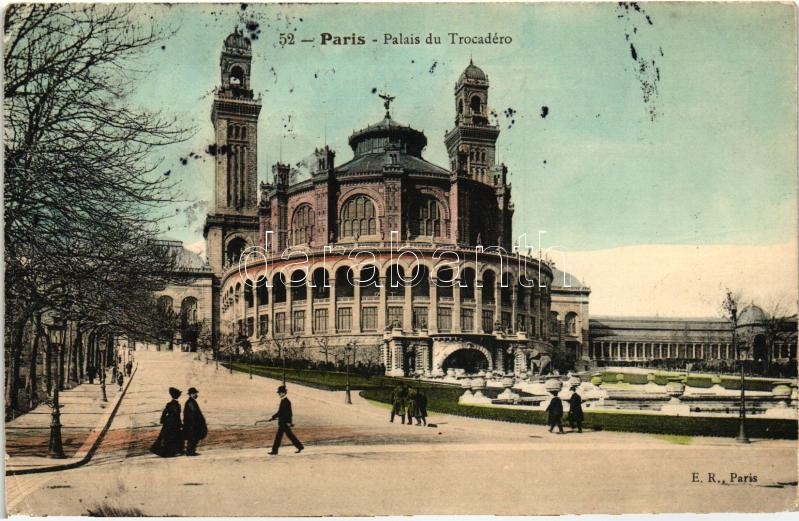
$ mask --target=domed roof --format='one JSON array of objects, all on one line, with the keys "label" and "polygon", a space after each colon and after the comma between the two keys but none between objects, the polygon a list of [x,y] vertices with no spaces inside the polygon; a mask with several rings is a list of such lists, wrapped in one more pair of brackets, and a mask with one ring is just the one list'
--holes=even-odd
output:
[{"label": "domed roof", "polygon": [[737,325],[740,327],[745,326],[760,325],[764,323],[767,319],[765,312],[759,307],[755,305],[749,305],[741,311],[738,317]]},{"label": "domed roof", "polygon": [[387,114],[382,120],[355,132],[349,137],[349,142],[354,154],[353,159],[335,168],[337,175],[359,174],[381,172],[385,166],[389,165],[403,169],[406,173],[448,178],[449,171],[427,161],[422,157],[422,153],[427,143],[427,139],[423,132],[397,122]]},{"label": "domed roof", "polygon": [[470,60],[469,64],[463,72],[460,77],[459,81],[462,82],[467,79],[476,81],[487,82],[488,80],[487,76],[483,70],[478,67]]},{"label": "domed roof", "polygon": [[226,37],[224,44],[226,48],[238,49],[245,50],[249,50],[251,47],[251,43],[249,39],[241,32],[236,28],[233,33]]},{"label": "domed roof", "polygon": [[399,150],[403,153],[419,157],[427,143],[424,133],[409,126],[403,125],[395,121],[387,114],[380,122],[366,127],[353,133],[349,139],[349,143],[356,157],[371,153],[384,153],[390,148]]},{"label": "domed roof", "polygon": [[[586,287],[583,282],[571,273],[560,270],[553,266],[552,268],[553,276],[552,284],[551,285],[553,289],[561,288],[582,288]],[[564,279],[566,284],[564,286]]]}]

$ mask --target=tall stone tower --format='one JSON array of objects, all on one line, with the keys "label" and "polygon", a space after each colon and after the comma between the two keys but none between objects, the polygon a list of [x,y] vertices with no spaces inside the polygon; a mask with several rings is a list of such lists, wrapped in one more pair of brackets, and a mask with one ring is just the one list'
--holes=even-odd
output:
[{"label": "tall stone tower", "polygon": [[[457,209],[457,218],[451,220],[452,234],[460,245],[500,246],[511,251],[511,227],[513,208],[510,198],[510,186],[507,182],[507,170],[504,165],[496,163],[496,143],[500,132],[498,127],[490,123],[488,103],[489,80],[486,74],[471,61],[459,78],[455,86],[455,126],[445,135],[445,143],[448,151],[452,173],[450,194],[452,207]],[[493,213],[495,218],[485,218]]]},{"label": "tall stone tower", "polygon": [[221,84],[216,91],[211,112],[211,118],[215,131],[215,176],[213,205],[206,219],[204,230],[208,260],[215,274],[219,276],[229,266],[237,264],[241,253],[246,247],[258,244],[257,157],[257,124],[261,106],[261,99],[254,99],[250,81],[252,53],[250,40],[236,30],[225,39],[220,59]]}]

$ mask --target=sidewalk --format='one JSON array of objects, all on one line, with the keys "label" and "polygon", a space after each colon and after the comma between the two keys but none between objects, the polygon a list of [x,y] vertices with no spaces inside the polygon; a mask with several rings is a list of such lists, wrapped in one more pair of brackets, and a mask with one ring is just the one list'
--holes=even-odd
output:
[{"label": "sidewalk", "polygon": [[99,383],[91,384],[85,383],[59,393],[61,427],[63,448],[66,459],[56,459],[48,457],[48,449],[52,408],[46,404],[41,404],[32,411],[6,423],[5,430],[6,443],[5,466],[6,475],[22,474],[60,470],[79,466],[90,460],[100,439],[107,429],[132,379],[136,374],[136,367],[132,375],[124,381],[122,392],[117,385],[111,383],[110,370],[107,376],[106,387],[107,402],[101,401],[101,388]]}]

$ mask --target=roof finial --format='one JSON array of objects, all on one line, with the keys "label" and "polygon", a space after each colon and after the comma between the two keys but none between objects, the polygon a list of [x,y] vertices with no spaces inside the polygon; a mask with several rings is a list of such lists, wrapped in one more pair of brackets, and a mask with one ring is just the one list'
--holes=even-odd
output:
[{"label": "roof finial", "polygon": [[470,65],[474,65],[473,62],[473,53],[474,52],[470,51]]},{"label": "roof finial", "polygon": [[395,96],[391,96],[386,93],[381,93],[380,92],[379,97],[384,100],[384,107],[386,110],[385,118],[388,119],[390,118],[390,104],[395,100]]}]

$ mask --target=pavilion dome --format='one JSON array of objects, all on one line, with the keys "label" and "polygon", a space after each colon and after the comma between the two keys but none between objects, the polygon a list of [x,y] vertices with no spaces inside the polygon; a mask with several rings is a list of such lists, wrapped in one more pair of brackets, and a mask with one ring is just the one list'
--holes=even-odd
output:
[{"label": "pavilion dome", "polygon": [[765,312],[759,307],[755,305],[749,305],[739,313],[737,325],[740,327],[762,325],[767,319]]}]

